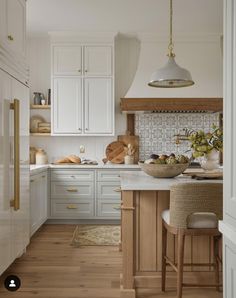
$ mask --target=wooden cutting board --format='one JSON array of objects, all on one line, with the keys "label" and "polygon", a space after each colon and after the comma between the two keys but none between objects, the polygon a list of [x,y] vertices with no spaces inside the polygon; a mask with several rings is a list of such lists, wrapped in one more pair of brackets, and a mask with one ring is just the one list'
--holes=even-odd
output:
[{"label": "wooden cutting board", "polygon": [[126,154],[125,148],[125,144],[124,143],[119,141],[117,141],[110,143],[106,148],[106,156],[109,161],[113,163],[120,164],[124,163],[124,157]]},{"label": "wooden cutting board", "polygon": [[137,163],[138,163],[139,159],[139,136],[122,135],[119,135],[118,137],[118,141],[124,142],[123,143],[127,146],[129,144],[131,144],[136,150],[134,156],[134,162]]},{"label": "wooden cutting board", "polygon": [[202,172],[198,171],[200,172],[191,172],[183,173],[183,175],[187,176],[191,176],[192,178],[199,179],[223,179],[223,171],[208,172],[204,172],[200,171]]}]

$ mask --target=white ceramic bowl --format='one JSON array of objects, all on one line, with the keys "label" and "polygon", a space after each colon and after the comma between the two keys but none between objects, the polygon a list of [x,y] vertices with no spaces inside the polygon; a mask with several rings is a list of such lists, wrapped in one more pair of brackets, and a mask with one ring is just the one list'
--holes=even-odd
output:
[{"label": "white ceramic bowl", "polygon": [[190,163],[178,164],[148,164],[140,161],[139,164],[140,167],[142,171],[143,171],[147,174],[156,178],[172,178],[181,174],[188,168],[189,164]]}]

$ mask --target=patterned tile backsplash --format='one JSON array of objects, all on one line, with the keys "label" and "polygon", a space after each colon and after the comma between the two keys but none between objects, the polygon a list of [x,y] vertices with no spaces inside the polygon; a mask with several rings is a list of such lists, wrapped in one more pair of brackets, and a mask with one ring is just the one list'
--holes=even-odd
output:
[{"label": "patterned tile backsplash", "polygon": [[189,143],[186,141],[181,141],[179,145],[175,144],[176,137],[173,136],[176,134],[184,134],[183,128],[187,128],[195,130],[203,130],[207,132],[211,129],[213,123],[214,124],[218,125],[219,121],[219,113],[209,113],[204,114],[198,113],[194,114],[186,113],[154,113],[152,114],[135,114],[135,134],[140,137],[140,159],[147,159],[151,153],[156,153],[171,154],[169,153],[181,154],[185,152],[189,149]]}]

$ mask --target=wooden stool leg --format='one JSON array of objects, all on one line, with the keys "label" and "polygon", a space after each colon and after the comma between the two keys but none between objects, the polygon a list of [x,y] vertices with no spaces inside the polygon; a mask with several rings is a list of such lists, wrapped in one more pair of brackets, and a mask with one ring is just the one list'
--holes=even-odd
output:
[{"label": "wooden stool leg", "polygon": [[162,221],[162,289],[163,293],[165,291],[166,277],[166,259],[165,259],[167,248],[167,230],[164,225],[164,221]]},{"label": "wooden stool leg", "polygon": [[[214,249],[214,259],[215,275],[215,281],[217,285],[219,285],[220,281],[219,272],[219,264],[218,260],[219,254],[219,237],[217,236],[215,237],[213,237]],[[220,287],[219,286],[216,286],[216,290],[219,291],[220,291]]]},{"label": "wooden stool leg", "polygon": [[185,236],[182,231],[178,231],[178,236],[177,234],[178,240],[178,253],[177,260],[178,258],[177,270],[178,268],[177,277],[177,298],[182,298],[182,294],[183,276],[183,266],[184,256],[184,252]]}]

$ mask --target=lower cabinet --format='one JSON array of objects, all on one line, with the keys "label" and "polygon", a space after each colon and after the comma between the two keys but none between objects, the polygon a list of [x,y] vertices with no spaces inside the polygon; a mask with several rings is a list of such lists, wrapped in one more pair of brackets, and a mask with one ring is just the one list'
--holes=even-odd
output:
[{"label": "lower cabinet", "polygon": [[53,219],[93,219],[120,220],[121,214],[120,210],[121,204],[120,179],[120,171],[131,169],[81,169],[51,169],[51,192],[50,207],[51,205],[50,218]]},{"label": "lower cabinet", "polygon": [[236,244],[232,243],[227,237],[224,237],[224,287],[224,297],[227,298],[235,298],[236,296]]},{"label": "lower cabinet", "polygon": [[31,174],[30,179],[30,207],[31,221],[30,219],[31,225],[31,237],[47,219],[47,215],[48,195],[47,179],[48,181],[47,172],[47,171],[43,171],[37,174]]}]

